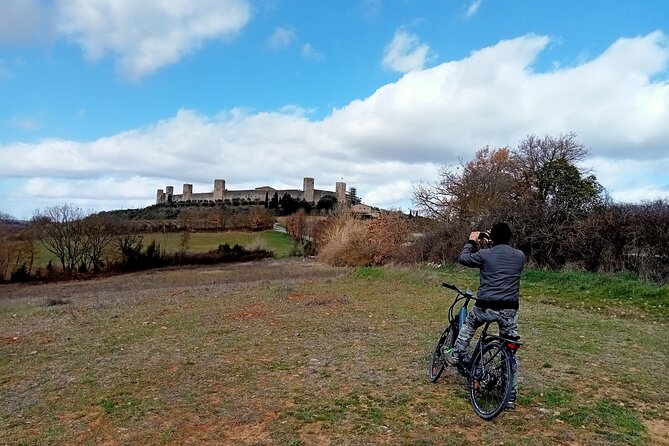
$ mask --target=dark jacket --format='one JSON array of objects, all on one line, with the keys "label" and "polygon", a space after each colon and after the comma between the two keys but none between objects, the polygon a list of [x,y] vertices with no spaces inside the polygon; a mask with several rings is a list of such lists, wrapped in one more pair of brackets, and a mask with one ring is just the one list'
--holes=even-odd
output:
[{"label": "dark jacket", "polygon": [[504,244],[495,245],[491,248],[478,251],[476,245],[472,242],[468,242],[463,248],[459,257],[459,263],[469,267],[475,267],[480,269],[480,284],[477,294],[477,301],[475,305],[481,308],[489,308],[494,310],[509,309],[518,309],[520,276],[525,260],[525,256],[521,251]]}]

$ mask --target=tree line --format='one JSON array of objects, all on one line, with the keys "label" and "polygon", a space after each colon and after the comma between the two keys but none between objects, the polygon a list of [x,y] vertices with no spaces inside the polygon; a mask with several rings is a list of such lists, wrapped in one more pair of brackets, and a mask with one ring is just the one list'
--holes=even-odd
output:
[{"label": "tree line", "polygon": [[540,267],[559,268],[570,264],[592,271],[629,271],[651,280],[669,280],[669,201],[659,200],[635,204],[614,202],[592,172],[581,166],[589,151],[577,139],[574,133],[557,136],[529,135],[513,149],[507,147],[495,149],[484,147],[469,161],[443,167],[436,183],[419,183],[413,190],[414,201],[423,214],[437,220],[439,224],[422,243],[418,257],[435,261],[455,259],[468,230],[490,228],[495,221],[506,221],[513,227],[515,245],[525,252],[530,262]]},{"label": "tree line", "polygon": [[[29,223],[21,225],[12,224],[10,216],[0,216],[0,281],[58,280],[62,278],[85,277],[102,273],[126,272],[164,266],[191,264],[206,264],[240,260],[249,260],[270,256],[270,252],[259,250],[247,251],[239,246],[229,247],[224,245],[208,253],[187,253],[189,237],[194,225],[194,213],[184,213],[181,227],[183,232],[179,253],[167,253],[155,242],[145,245],[140,225],[135,222],[124,221],[108,213],[102,213],[87,215],[79,208],[66,204],[51,207],[38,211]],[[268,223],[266,214],[250,213],[247,217],[246,226],[264,229],[271,226],[274,220]],[[55,258],[45,266],[35,264],[40,246]]]}]

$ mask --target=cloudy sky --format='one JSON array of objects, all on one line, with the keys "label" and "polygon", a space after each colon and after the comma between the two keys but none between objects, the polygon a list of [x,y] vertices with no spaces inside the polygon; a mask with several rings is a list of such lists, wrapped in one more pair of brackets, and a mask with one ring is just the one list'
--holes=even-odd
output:
[{"label": "cloudy sky", "polygon": [[535,0],[341,0],[334,2],[295,0],[1,0],[0,5],[0,211],[28,219],[36,209],[69,202],[87,210],[139,207],[155,202],[155,189],[193,183],[195,192],[211,191],[214,178],[224,178],[230,190],[260,186],[301,187],[303,176],[315,177],[317,188],[331,189],[338,180],[356,187],[365,202],[377,206],[410,208],[412,186],[421,180],[434,181],[441,166],[468,160],[481,146],[514,147],[527,135],[575,133],[591,152],[587,163],[614,199],[627,202],[669,197],[669,1],[657,0],[628,2],[604,0],[539,2]]}]

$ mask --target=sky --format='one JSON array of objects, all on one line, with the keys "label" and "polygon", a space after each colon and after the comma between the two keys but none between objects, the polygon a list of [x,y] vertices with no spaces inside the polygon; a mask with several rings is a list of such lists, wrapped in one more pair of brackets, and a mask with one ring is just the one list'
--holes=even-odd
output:
[{"label": "sky", "polygon": [[385,208],[410,209],[412,192],[419,181],[436,182],[440,168],[468,161],[481,147],[514,147],[529,134],[557,136],[572,132],[590,151],[582,166],[591,170],[615,201],[634,202],[669,198],[669,2],[664,0],[613,1],[459,0],[339,0],[335,2],[295,0],[0,0],[0,212],[27,219],[37,210],[68,203],[87,211],[143,207],[155,202],[156,190],[172,184],[178,194],[184,183],[192,183],[194,192],[210,192],[215,178],[225,179],[228,190],[266,186],[301,189],[303,177],[315,177],[315,188],[333,190],[337,180],[356,188],[364,203]]}]

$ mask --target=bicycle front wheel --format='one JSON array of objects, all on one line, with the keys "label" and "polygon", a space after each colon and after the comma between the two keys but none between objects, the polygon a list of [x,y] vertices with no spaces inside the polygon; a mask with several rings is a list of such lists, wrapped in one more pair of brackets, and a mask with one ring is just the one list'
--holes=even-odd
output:
[{"label": "bicycle front wheel", "polygon": [[432,383],[436,383],[438,379],[441,375],[446,365],[443,355],[444,346],[447,349],[453,347],[457,338],[457,325],[451,324],[445,329],[437,343],[433,353],[430,365],[428,371],[428,378]]},{"label": "bicycle front wheel", "polygon": [[472,361],[469,373],[468,384],[471,404],[476,414],[485,420],[492,420],[504,410],[510,398],[512,390],[513,374],[512,364],[513,358],[509,351],[498,342],[491,342],[484,345]]}]

